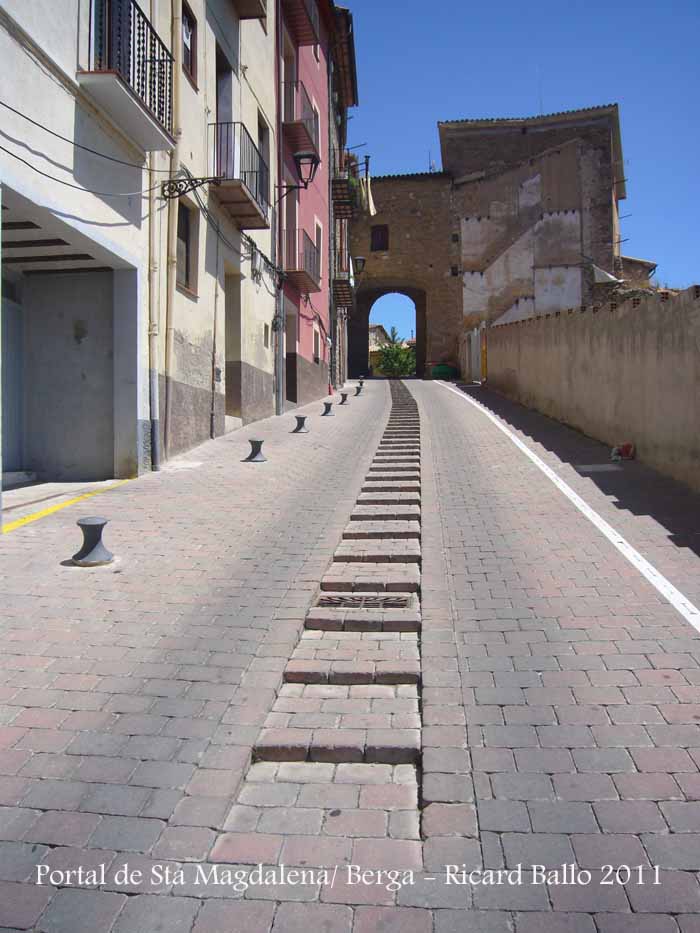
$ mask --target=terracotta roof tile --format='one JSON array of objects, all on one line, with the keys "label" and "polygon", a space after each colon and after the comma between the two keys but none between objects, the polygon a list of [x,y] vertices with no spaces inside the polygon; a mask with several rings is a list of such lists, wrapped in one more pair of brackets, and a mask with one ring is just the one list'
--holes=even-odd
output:
[{"label": "terracotta roof tile", "polygon": [[555,112],[533,116],[488,117],[466,118],[442,121],[438,121],[438,126],[446,126],[466,123],[471,124],[492,124],[513,122],[517,123],[542,121],[550,118],[571,115],[571,116],[584,114],[599,111],[613,110],[617,108],[617,104],[611,103],[582,108]]}]

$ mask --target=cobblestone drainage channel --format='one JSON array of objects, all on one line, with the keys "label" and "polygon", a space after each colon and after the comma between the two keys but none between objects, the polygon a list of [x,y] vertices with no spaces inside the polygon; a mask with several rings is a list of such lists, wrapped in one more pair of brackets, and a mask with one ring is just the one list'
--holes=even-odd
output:
[{"label": "cobblestone drainage channel", "polygon": [[420,673],[421,485],[419,416],[416,403],[402,382],[391,381],[392,406],[389,420],[342,539],[321,582],[318,600],[307,614],[302,635],[284,673],[284,684],[255,744],[252,764],[212,856],[219,861],[328,867],[349,862],[371,868],[420,869],[422,865],[420,814],[420,758],[421,750]]}]

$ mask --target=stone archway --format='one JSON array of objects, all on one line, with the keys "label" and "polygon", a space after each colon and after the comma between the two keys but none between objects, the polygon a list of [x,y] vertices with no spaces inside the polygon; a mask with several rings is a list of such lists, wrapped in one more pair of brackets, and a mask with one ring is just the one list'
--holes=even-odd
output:
[{"label": "stone archway", "polygon": [[424,289],[402,285],[383,284],[370,286],[358,289],[355,306],[348,322],[348,359],[349,377],[356,378],[365,374],[369,371],[369,320],[372,308],[379,299],[388,294],[397,293],[404,295],[412,300],[415,306],[416,320],[416,376],[421,377],[425,376],[426,360],[426,329],[427,295]]},{"label": "stone archway", "polygon": [[354,377],[367,371],[369,314],[374,301],[394,291],[414,300],[416,308],[417,373],[428,378],[435,363],[458,364],[459,342],[463,326],[463,303],[459,233],[459,225],[453,216],[452,205],[454,197],[452,178],[442,173],[372,178],[372,209],[357,212],[350,225],[350,248],[352,257],[365,257],[364,271],[357,278],[356,302],[349,319],[350,349],[350,372]]}]

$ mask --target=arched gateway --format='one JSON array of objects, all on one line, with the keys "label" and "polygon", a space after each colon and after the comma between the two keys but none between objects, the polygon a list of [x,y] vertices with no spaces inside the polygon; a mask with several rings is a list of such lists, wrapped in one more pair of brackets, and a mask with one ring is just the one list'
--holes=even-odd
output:
[{"label": "arched gateway", "polygon": [[461,280],[451,274],[449,250],[445,250],[444,221],[445,198],[450,188],[450,178],[440,173],[373,178],[373,195],[378,213],[371,217],[366,214],[356,217],[351,224],[351,253],[366,257],[365,268],[357,283],[356,300],[348,321],[349,376],[356,377],[368,372],[369,338],[369,319],[372,307],[383,296],[392,293],[403,294],[413,301],[416,309],[416,360],[418,377],[429,376],[432,365],[441,362],[457,363],[461,320]]},{"label": "arched gateway", "polygon": [[349,319],[348,336],[348,359],[350,377],[357,377],[369,372],[369,321],[373,305],[386,294],[397,293],[404,295],[412,300],[415,306],[416,322],[416,374],[421,377],[425,374],[426,353],[425,353],[426,293],[424,289],[407,286],[399,286],[388,284],[362,287],[357,292],[355,309]]}]

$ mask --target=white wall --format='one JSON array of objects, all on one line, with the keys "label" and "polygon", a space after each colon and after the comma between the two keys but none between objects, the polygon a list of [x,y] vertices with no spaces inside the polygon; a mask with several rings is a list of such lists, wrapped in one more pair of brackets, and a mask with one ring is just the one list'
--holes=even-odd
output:
[{"label": "white wall", "polygon": [[534,277],[535,291],[535,304],[534,313],[539,315],[553,311],[577,308],[582,305],[582,281],[581,268],[574,266],[553,266],[546,268],[536,268]]}]

